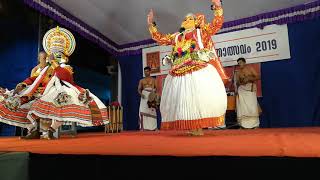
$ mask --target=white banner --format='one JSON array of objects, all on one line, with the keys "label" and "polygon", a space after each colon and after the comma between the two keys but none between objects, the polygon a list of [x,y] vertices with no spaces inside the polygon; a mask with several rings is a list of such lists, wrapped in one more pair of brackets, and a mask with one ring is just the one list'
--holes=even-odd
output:
[{"label": "white banner", "polygon": [[287,25],[271,25],[264,27],[264,29],[255,28],[244,30],[221,34],[213,36],[212,38],[215,43],[215,47],[219,56],[223,66],[231,66],[237,64],[236,60],[241,57],[245,57],[248,63],[257,63],[278,60],[290,59],[290,51],[288,33]]},{"label": "white banner", "polygon": [[[288,33],[287,25],[271,25],[264,27],[264,29],[255,28],[216,35],[212,37],[215,43],[215,47],[219,56],[223,66],[232,66],[237,64],[237,59],[241,57],[245,57],[248,63],[257,63],[270,61],[290,59],[290,51]],[[172,46],[154,46],[156,47],[146,48],[142,50],[143,60],[143,67],[150,66],[152,70],[151,76],[155,76],[164,74],[168,74],[170,67],[169,65],[163,66],[161,62],[163,57],[170,54],[172,50]]]}]

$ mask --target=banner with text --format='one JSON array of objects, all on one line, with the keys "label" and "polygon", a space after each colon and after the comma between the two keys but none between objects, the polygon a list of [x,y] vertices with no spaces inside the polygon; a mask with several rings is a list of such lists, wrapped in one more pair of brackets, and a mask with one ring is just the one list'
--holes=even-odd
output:
[{"label": "banner with text", "polygon": [[255,28],[216,35],[212,37],[212,38],[215,43],[215,47],[218,55],[224,67],[225,66],[231,66],[237,64],[236,60],[241,57],[245,57],[248,63],[258,63],[270,61],[290,59],[290,51],[287,25],[271,25],[264,27],[264,29]]}]

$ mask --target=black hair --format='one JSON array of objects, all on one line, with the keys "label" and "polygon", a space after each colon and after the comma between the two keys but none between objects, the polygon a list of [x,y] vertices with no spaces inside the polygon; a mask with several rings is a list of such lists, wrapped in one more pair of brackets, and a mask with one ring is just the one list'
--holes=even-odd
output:
[{"label": "black hair", "polygon": [[241,57],[242,58],[237,59],[237,64],[239,61],[243,61],[245,64],[246,62],[245,58]]},{"label": "black hair", "polygon": [[183,28],[182,26],[179,30],[180,33],[183,33],[185,30],[184,26]]},{"label": "black hair", "polygon": [[145,70],[147,70],[151,71],[151,68],[148,66],[147,66],[143,69]]}]

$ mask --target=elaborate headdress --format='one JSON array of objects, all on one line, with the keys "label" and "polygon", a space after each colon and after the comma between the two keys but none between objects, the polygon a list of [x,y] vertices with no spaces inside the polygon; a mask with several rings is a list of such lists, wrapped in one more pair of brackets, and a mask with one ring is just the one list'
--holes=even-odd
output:
[{"label": "elaborate headdress", "polygon": [[[188,13],[185,17],[185,18],[189,17],[193,17],[195,21],[195,27],[198,28],[202,28],[205,24],[205,18],[204,14],[197,13],[199,14]],[[182,26],[182,31],[180,28],[180,32],[185,30],[184,29]]]},{"label": "elaborate headdress", "polygon": [[62,28],[58,27],[51,29],[44,35],[43,40],[43,47],[45,51],[49,56],[53,54],[57,60],[61,63],[65,63],[68,62],[68,58],[74,51],[76,44],[75,39],[71,32],[66,29]]}]

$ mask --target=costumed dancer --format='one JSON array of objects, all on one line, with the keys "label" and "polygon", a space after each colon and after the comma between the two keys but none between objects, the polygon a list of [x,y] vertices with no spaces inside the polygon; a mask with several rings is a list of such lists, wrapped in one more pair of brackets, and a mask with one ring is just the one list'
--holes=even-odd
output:
[{"label": "costumed dancer", "polygon": [[[96,126],[103,125],[108,123],[108,115],[106,106],[93,94],[88,90],[80,87],[75,84],[73,78],[73,71],[71,66],[67,65],[68,61],[68,57],[72,54],[75,48],[75,40],[71,32],[63,28],[58,27],[48,31],[43,38],[43,46],[49,57],[50,64],[47,69],[42,70],[45,72],[51,72],[51,77],[46,86],[42,96],[33,103],[28,113],[27,118],[33,123],[37,122],[38,119],[49,119],[52,121],[52,125],[48,129],[48,139],[53,139],[53,133],[58,127],[64,123],[76,122],[80,126]],[[34,138],[33,134],[37,134],[37,132],[32,132],[25,138]],[[33,92],[31,88],[29,92]]]},{"label": "costumed dancer", "polygon": [[[44,58],[40,58],[39,65],[32,70],[31,76],[21,83],[19,83],[15,89],[11,91],[1,89],[0,94],[0,121],[4,123],[28,129],[28,135],[21,139],[40,139],[40,122],[48,122],[51,124],[46,131],[48,131],[46,139],[53,139],[53,133],[63,122],[76,122],[81,126],[93,126],[108,123],[107,110],[104,104],[88,90],[82,88],[76,85],[73,80],[73,74],[72,67],[65,64],[69,61],[67,56],[71,55],[75,47],[75,41],[73,35],[66,29],[57,27],[47,32],[43,41],[44,49],[50,55],[46,59],[46,64],[42,62]],[[42,57],[42,52],[38,57]]]},{"label": "costumed dancer", "polygon": [[183,21],[179,32],[172,34],[161,34],[158,30],[154,18],[152,9],[148,15],[149,31],[153,39],[161,45],[173,45],[172,55],[166,57],[163,61],[172,63],[172,67],[166,78],[162,93],[161,100],[160,109],[162,117],[161,129],[191,130],[190,135],[203,135],[202,128],[224,126],[224,117],[227,107],[227,96],[224,85],[224,81],[229,81],[214,48],[214,44],[211,38],[222,26],[223,22],[223,11],[220,0],[212,0],[214,13],[214,20],[210,23],[205,23],[204,15],[200,14],[188,14]]}]

